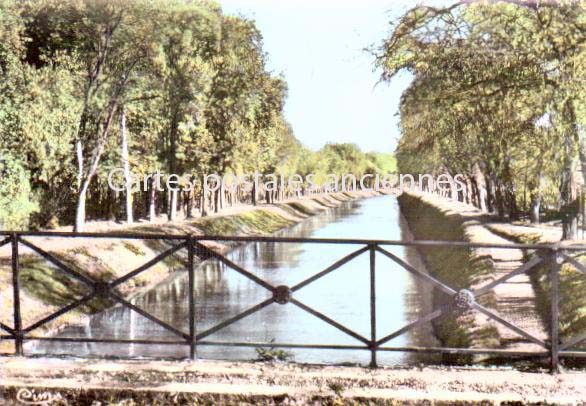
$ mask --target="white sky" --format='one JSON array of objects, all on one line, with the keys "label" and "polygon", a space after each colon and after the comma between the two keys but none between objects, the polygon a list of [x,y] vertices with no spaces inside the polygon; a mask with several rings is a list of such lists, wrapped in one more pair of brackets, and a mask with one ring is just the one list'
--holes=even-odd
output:
[{"label": "white sky", "polygon": [[409,83],[410,77],[406,74],[397,77],[389,84],[377,84],[381,72],[373,72],[373,56],[363,49],[380,43],[390,30],[389,22],[394,20],[416,3],[405,1],[367,0],[219,0],[225,13],[242,15],[255,20],[263,35],[265,51],[269,54],[268,68],[275,73],[283,73],[289,86],[289,95],[285,109],[286,116],[292,125],[298,139],[313,150],[318,149],[328,142],[354,142],[364,151],[392,152],[399,136],[397,111],[401,93]]}]

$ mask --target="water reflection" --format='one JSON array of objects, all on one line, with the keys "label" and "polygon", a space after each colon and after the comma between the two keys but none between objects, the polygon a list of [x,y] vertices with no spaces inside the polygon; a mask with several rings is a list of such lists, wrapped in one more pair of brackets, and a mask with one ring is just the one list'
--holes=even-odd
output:
[{"label": "water reflection", "polygon": [[[399,212],[396,200],[392,195],[345,203],[341,207],[329,210],[277,234],[286,237],[388,239],[412,239],[409,231]],[[361,345],[360,341],[338,330],[294,305],[271,305],[205,338],[206,341],[239,342],[274,342],[300,344]],[[228,256],[233,261],[274,286],[281,285],[293,286],[361,247],[360,245],[302,244],[264,242],[244,245],[233,250]],[[342,267],[296,292],[296,299],[333,319],[366,338],[370,338],[370,307],[369,254],[365,253]],[[266,289],[215,260],[209,260],[198,267],[195,282],[197,331],[202,332],[272,296]],[[377,338],[383,337],[431,310],[431,290],[387,258],[377,254],[376,288]],[[67,328],[59,336],[128,339],[175,340],[180,338],[137,314],[120,306],[92,317],[88,326]],[[183,331],[188,332],[187,277],[186,273],[177,273],[153,289],[132,300],[134,304]],[[85,344],[45,342],[31,349],[35,353],[138,357],[188,357],[187,346],[133,345],[90,343]],[[300,362],[369,363],[370,352],[361,350],[307,350],[293,349],[294,359]],[[197,351],[199,358],[226,359],[248,359],[257,358],[253,348],[206,346],[198,346]],[[427,325],[392,340],[388,345],[396,347],[407,346],[438,345],[432,337],[431,327]],[[422,356],[408,353],[380,352],[378,358],[381,364],[410,364],[422,361]],[[416,250],[400,247],[388,249],[418,268],[423,268]]]}]

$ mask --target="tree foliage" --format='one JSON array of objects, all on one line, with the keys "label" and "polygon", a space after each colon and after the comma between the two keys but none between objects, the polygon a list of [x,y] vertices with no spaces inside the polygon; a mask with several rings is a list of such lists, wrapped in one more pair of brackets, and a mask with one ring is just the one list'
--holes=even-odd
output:
[{"label": "tree foliage", "polygon": [[[241,17],[225,15],[215,2],[176,0],[0,0],[0,150],[3,173],[0,177],[0,221],[4,227],[41,227],[72,224],[81,232],[87,219],[153,218],[164,213],[172,220],[181,212],[190,217],[198,207],[202,214],[239,201],[256,202],[257,197],[271,201],[292,196],[291,190],[280,190],[276,196],[263,195],[262,191],[219,191],[210,196],[203,194],[202,181],[205,174],[250,173],[256,170],[268,173],[320,173],[323,178],[327,171],[360,171],[369,168],[368,157],[354,146],[331,145],[318,152],[309,151],[298,142],[283,112],[287,91],[285,79],[268,71],[261,33],[252,21]],[[157,173],[165,174],[160,181],[163,185],[170,174],[192,174],[193,188],[188,190],[159,189],[153,180]],[[123,192],[113,191],[108,184],[108,175],[113,169],[125,167],[124,175],[115,178],[124,184],[130,171],[146,182],[127,186]]]},{"label": "tree foliage", "polygon": [[496,2],[460,2],[441,8],[418,6],[410,10],[397,22],[391,35],[384,43],[378,55],[377,62],[384,72],[383,79],[388,80],[401,70],[408,70],[414,74],[414,80],[401,99],[401,123],[403,134],[397,153],[400,170],[414,173],[444,171],[467,174],[470,192],[465,198],[481,207],[516,219],[529,205],[533,213],[533,221],[537,221],[542,202],[560,211],[564,226],[564,238],[576,236],[576,195],[575,168],[580,162],[586,170],[586,134],[579,132],[584,119],[584,90],[583,81],[586,58],[586,2],[532,2],[500,1]]}]

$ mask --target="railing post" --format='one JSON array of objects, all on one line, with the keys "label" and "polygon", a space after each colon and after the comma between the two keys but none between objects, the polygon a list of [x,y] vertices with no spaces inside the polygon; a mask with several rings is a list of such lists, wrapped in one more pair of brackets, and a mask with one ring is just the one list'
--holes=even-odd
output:
[{"label": "railing post", "polygon": [[556,248],[552,257],[550,273],[551,305],[551,332],[550,330],[551,346],[550,351],[551,371],[556,374],[559,370],[559,292],[559,273],[561,266],[560,258],[561,260],[560,252]]},{"label": "railing post", "polygon": [[194,285],[195,281],[194,274],[194,243],[193,238],[190,234],[187,241],[188,257],[188,281],[189,289],[188,287],[189,301],[188,305],[189,307],[189,325],[190,347],[190,360],[196,360],[196,325],[195,298]]},{"label": "railing post", "polygon": [[371,344],[370,342],[371,358],[370,367],[375,368],[377,367],[377,355],[376,332],[376,282],[375,275],[376,277],[375,268],[375,245],[371,244],[369,247],[370,257],[370,306],[371,328]]},{"label": "railing post", "polygon": [[11,256],[12,264],[12,273],[13,295],[14,324],[15,340],[15,353],[18,357],[23,355],[22,319],[21,318],[20,299],[19,278],[19,273],[18,242],[19,238],[17,233],[12,233],[11,238],[11,242],[12,252]]}]

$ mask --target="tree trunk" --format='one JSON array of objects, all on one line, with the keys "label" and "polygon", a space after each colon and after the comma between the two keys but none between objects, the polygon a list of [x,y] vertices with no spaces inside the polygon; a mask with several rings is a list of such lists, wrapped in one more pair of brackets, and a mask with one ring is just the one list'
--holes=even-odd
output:
[{"label": "tree trunk", "polygon": [[484,177],[485,181],[485,190],[484,188],[485,195],[485,199],[487,210],[487,212],[492,213],[494,213],[494,189],[491,181],[489,177],[485,175]]},{"label": "tree trunk", "polygon": [[82,232],[84,228],[85,222],[85,218],[86,212],[85,214],[86,204],[86,192],[87,191],[83,190],[78,193],[76,205],[76,216],[75,221],[74,232]]},{"label": "tree trunk", "polygon": [[178,191],[177,189],[173,189],[169,191],[169,196],[168,217],[168,221],[172,221],[176,220],[177,216]]},{"label": "tree trunk", "polygon": [[473,195],[472,190],[473,192],[472,184],[471,180],[469,176],[466,176],[466,189],[461,192],[463,196],[463,202],[472,205],[474,204],[473,199]]},{"label": "tree trunk", "polygon": [[496,187],[496,202],[497,210],[499,217],[504,217],[506,212],[505,207],[506,207],[505,202],[505,195],[503,192],[503,187],[501,183],[499,182]]},{"label": "tree trunk", "polygon": [[74,228],[74,232],[79,232],[83,230],[85,219],[86,192],[83,188],[84,158],[83,160],[83,149],[81,140],[76,140],[76,154],[78,167],[77,174],[77,184],[78,192],[76,204],[76,214]]},{"label": "tree trunk", "polygon": [[219,205],[220,209],[223,209],[225,206],[226,208],[226,191],[224,187],[224,186],[222,181],[219,190]]},{"label": "tree trunk", "polygon": [[120,122],[121,144],[121,156],[124,172],[126,193],[125,200],[126,220],[128,224],[133,224],[133,203],[132,188],[130,167],[129,158],[128,142],[126,128],[126,118],[124,105],[120,110]]},{"label": "tree trunk", "polygon": [[187,192],[185,197],[186,203],[186,217],[189,218],[193,218],[194,216],[194,191],[192,190],[188,192]]},{"label": "tree trunk", "polygon": [[255,206],[257,205],[257,195],[256,182],[253,182],[251,194],[252,198],[252,205]]},{"label": "tree trunk", "polygon": [[[177,174],[178,165],[177,164],[177,146],[179,113],[176,106],[173,111],[169,125],[169,130],[168,134],[169,140],[169,145],[167,153],[168,165],[170,175]],[[168,220],[173,221],[177,218],[177,190],[170,190],[169,193],[167,212]]]},{"label": "tree trunk", "polygon": [[115,190],[109,189],[108,192],[108,208],[107,217],[109,221],[115,221],[117,220],[116,216],[117,200],[117,193]]},{"label": "tree trunk", "polygon": [[114,114],[117,108],[116,100],[112,100],[109,107],[108,114],[103,123],[98,130],[98,134],[96,138],[96,144],[93,149],[91,156],[90,164],[86,171],[84,161],[82,140],[77,140],[76,145],[76,150],[78,165],[78,189],[76,203],[76,215],[75,219],[74,232],[79,232],[83,231],[85,225],[86,209],[86,199],[89,186],[97,170],[105,145]]},{"label": "tree trunk", "polygon": [[562,169],[560,187],[560,196],[562,223],[562,240],[569,240],[577,239],[578,223],[578,202],[574,195],[573,162],[575,147],[575,142],[579,141],[578,132],[576,125],[573,107],[571,100],[566,100],[563,106],[563,120],[566,125],[563,144],[562,154]]},{"label": "tree trunk", "polygon": [[531,223],[535,224],[539,224],[540,222],[540,214],[541,200],[541,196],[539,192],[536,192],[531,194],[530,211],[530,219]]},{"label": "tree trunk", "polygon": [[203,190],[202,189],[201,196],[200,211],[201,217],[203,217],[207,216],[208,212],[208,204],[207,193]]},{"label": "tree trunk", "polygon": [[148,189],[148,206],[147,210],[148,214],[148,219],[153,222],[156,218],[156,193],[155,182],[152,176],[149,178]]},{"label": "tree trunk", "polygon": [[214,212],[217,213],[219,212],[220,208],[220,192],[221,191],[217,190],[213,192],[214,202]]},{"label": "tree trunk", "polygon": [[470,179],[470,196],[471,204],[478,208],[480,208],[480,198],[478,185],[474,176],[471,176]]},{"label": "tree trunk", "polygon": [[[572,240],[577,238],[578,218],[578,213],[577,200],[573,198],[573,190],[572,167],[571,163],[566,162],[562,171],[560,187],[560,210],[562,218],[562,240]],[[566,156],[565,161],[571,161],[570,157]]]},{"label": "tree trunk", "polygon": [[510,220],[517,220],[519,216],[515,193],[514,191],[514,187],[511,182],[507,182],[504,186],[504,195],[506,202],[506,206]]}]

